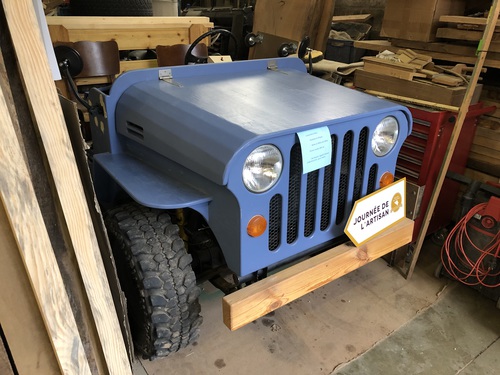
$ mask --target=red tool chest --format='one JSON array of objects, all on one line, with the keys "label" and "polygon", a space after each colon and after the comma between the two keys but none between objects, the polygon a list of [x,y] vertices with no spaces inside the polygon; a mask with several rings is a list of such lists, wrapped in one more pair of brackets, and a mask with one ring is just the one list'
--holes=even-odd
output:
[{"label": "red tool chest", "polygon": [[[413,128],[412,133],[405,142],[399,155],[396,170],[396,177],[406,177],[407,181],[424,188],[419,210],[420,214],[415,218],[413,237],[414,242],[418,235],[438,176],[439,170],[444,161],[447,147],[457,118],[457,114],[449,111],[436,111],[408,106],[413,116]],[[478,116],[493,111],[496,107],[483,107],[482,102],[470,106],[449,166],[449,170],[461,174],[465,172],[466,164],[475,132]],[[460,189],[460,183],[445,178],[427,233],[433,233],[449,224],[452,220],[453,212]]]}]

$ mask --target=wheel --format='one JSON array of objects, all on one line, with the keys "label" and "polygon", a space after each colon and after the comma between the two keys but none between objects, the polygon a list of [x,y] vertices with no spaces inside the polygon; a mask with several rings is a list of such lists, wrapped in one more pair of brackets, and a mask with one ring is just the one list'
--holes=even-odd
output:
[{"label": "wheel", "polygon": [[111,210],[106,216],[105,220],[118,271],[120,282],[126,296],[130,323],[134,345],[144,358],[153,359],[157,357],[163,357],[175,352],[193,342],[199,336],[199,328],[202,321],[198,299],[200,291],[196,284],[196,277],[191,267],[192,257],[187,252],[183,241],[180,237],[178,225],[172,224],[170,216],[164,211],[147,208],[134,203],[130,203]]},{"label": "wheel", "polygon": [[72,15],[77,16],[153,16],[152,5],[152,0],[71,0],[70,7]]},{"label": "wheel", "polygon": [[440,260],[439,262],[435,268],[434,271],[434,277],[440,279],[443,273],[443,264]]},{"label": "wheel", "polygon": [[231,56],[232,60],[234,61],[238,55],[238,43],[235,35],[231,32],[225,29],[216,29],[205,32],[201,35],[191,44],[186,52],[185,58],[184,60],[184,64],[187,65],[192,62],[198,62],[198,58],[194,57],[192,53],[195,47],[204,39],[210,36],[219,35],[224,35],[228,36],[233,40],[235,47],[233,54]]}]

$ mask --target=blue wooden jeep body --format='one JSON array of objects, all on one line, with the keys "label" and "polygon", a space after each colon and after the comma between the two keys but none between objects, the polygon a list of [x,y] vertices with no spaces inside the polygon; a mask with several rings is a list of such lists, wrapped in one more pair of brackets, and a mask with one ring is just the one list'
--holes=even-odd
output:
[{"label": "blue wooden jeep body", "polygon": [[[342,234],[354,201],[378,188],[380,178],[385,171],[393,172],[401,145],[411,130],[411,115],[405,107],[346,88],[309,75],[302,61],[293,58],[173,67],[166,70],[172,75],[169,82],[159,79],[160,68],[132,71],[119,76],[108,94],[95,89],[89,94],[92,104],[100,103],[104,110],[91,121],[95,154],[93,159],[95,187],[98,198],[104,204],[113,204],[113,186],[117,185],[136,201],[145,206],[162,209],[192,208],[203,216],[215,235],[229,268],[240,277],[321,248]],[[252,150],[263,144],[272,144],[279,148],[283,157],[283,172],[278,182],[268,192],[252,193],[242,183],[242,170],[245,160]],[[333,151],[331,165],[306,174],[302,173],[300,147],[297,132],[327,126],[331,135]],[[378,157],[371,150],[370,143],[375,127],[385,116],[394,116],[399,123],[399,137],[396,145],[386,156]],[[269,224],[263,236],[252,237],[247,234],[247,222],[255,215],[263,215]]]}]

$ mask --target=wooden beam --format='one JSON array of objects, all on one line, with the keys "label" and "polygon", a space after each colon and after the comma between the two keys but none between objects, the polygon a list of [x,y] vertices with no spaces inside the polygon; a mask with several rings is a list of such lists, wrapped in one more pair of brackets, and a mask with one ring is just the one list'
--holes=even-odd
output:
[{"label": "wooden beam", "polygon": [[362,22],[360,23],[365,22],[372,18],[372,14],[360,14],[356,15],[345,15],[333,16],[331,20],[333,21],[331,22]]},{"label": "wooden beam", "polygon": [[347,244],[343,244],[299,263],[224,297],[222,301],[223,317],[224,322],[229,329],[235,330],[276,309],[376,259],[411,242],[413,227],[413,221],[405,219],[358,248]]},{"label": "wooden beam", "polygon": [[[67,374],[91,374],[90,369],[78,331],[76,323],[64,285],[36,197],[16,134],[2,88],[0,92],[0,129],[2,133],[0,140],[0,198],[2,202],[25,266],[34,293],[43,318],[62,373]],[[17,313],[13,310],[11,314]]]},{"label": "wooden beam", "polygon": [[443,15],[439,17],[439,22],[448,23],[462,24],[481,25],[485,26],[487,23],[488,18],[482,17],[477,17],[457,16],[447,15]]},{"label": "wooden beam", "polygon": [[[132,374],[124,342],[102,260],[95,233],[67,130],[56,89],[53,82],[46,54],[39,29],[31,0],[2,0],[13,43],[26,90],[27,96],[40,136],[52,177],[57,198],[64,216],[64,225],[73,247],[87,295],[109,373],[114,374]],[[19,237],[19,241],[26,241],[31,234],[23,232],[28,238]],[[18,216],[22,219],[28,216]]]},{"label": "wooden beam", "polygon": [[500,0],[494,0],[489,13],[488,20],[482,39],[482,44],[470,80],[464,99],[462,103],[447,147],[445,156],[441,167],[426,211],[423,219],[421,228],[416,240],[411,263],[410,263],[406,277],[410,278],[414,271],[418,258],[420,252],[425,239],[430,222],[440,193],[459,137],[470,106],[473,95],[486,58],[487,53],[498,19],[500,11]]},{"label": "wooden beam", "polygon": [[48,16],[46,19],[48,25],[61,25],[68,29],[74,28],[97,29],[127,29],[134,30],[141,29],[162,28],[171,26],[176,27],[183,25],[189,26],[195,24],[201,24],[209,28],[213,27],[213,24],[208,17],[201,16],[197,17],[132,17],[104,17],[98,16],[94,17],[84,16]]},{"label": "wooden beam", "polygon": [[380,97],[381,97],[405,103],[417,105],[425,107],[429,107],[435,109],[450,111],[454,112],[458,112],[459,107],[452,106],[418,99],[396,95],[391,94],[378,91],[370,90],[365,90],[365,93]]},{"label": "wooden beam", "polygon": [[[436,34],[437,37],[440,38],[451,39],[465,41],[479,41],[483,36],[483,32],[481,31],[468,30],[464,30],[452,28],[438,28]],[[500,41],[500,35],[492,35],[492,41]]]},{"label": "wooden beam", "polygon": [[[14,236],[4,206],[0,202],[0,242],[2,246],[0,253],[0,285],[4,285],[0,290],[0,322],[17,370],[19,374],[56,374],[61,371],[56,355],[68,355],[63,353],[56,353],[52,346],[49,331],[45,325],[42,314],[47,312],[39,309],[32,285]],[[50,285],[50,288],[65,287],[61,285]],[[4,373],[0,363],[0,375]],[[44,267],[40,263],[39,267]]]}]

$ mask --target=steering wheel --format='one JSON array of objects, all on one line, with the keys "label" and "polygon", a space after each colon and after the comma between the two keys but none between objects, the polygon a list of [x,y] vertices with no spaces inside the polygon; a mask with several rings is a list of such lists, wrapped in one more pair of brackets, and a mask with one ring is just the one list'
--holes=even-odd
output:
[{"label": "steering wheel", "polygon": [[227,35],[234,41],[235,49],[231,57],[234,61],[238,55],[238,43],[235,35],[231,32],[225,29],[215,29],[207,32],[201,35],[191,44],[186,52],[185,58],[184,60],[184,64],[187,65],[191,62],[198,62],[199,59],[195,57],[192,53],[193,49],[204,39],[209,36],[218,35]]}]

